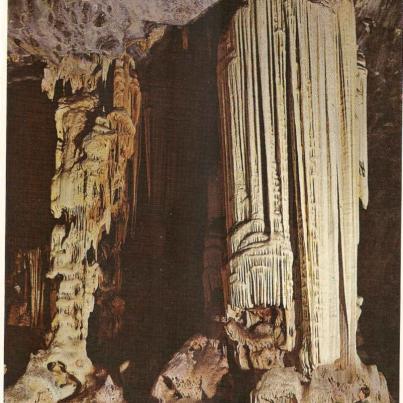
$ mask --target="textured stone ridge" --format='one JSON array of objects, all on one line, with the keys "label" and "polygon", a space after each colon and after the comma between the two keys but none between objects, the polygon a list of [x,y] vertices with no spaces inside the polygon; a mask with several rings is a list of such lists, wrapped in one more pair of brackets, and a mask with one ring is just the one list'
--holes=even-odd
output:
[{"label": "textured stone ridge", "polygon": [[93,53],[113,57],[119,57],[125,50],[135,58],[141,57],[153,42],[161,37],[162,25],[184,25],[196,18],[209,7],[214,4],[217,0],[108,0],[85,1],[81,0],[74,1],[64,0],[60,1],[52,0],[18,0],[9,2],[9,57],[16,62],[24,56],[33,55],[55,63],[68,54],[89,54]]}]

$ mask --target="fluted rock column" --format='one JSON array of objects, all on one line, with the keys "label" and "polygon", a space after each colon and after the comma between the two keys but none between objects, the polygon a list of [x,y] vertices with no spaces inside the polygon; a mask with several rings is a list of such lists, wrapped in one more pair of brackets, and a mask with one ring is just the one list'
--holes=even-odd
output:
[{"label": "fluted rock column", "polygon": [[[237,334],[260,322],[267,327],[260,336],[265,336],[264,346],[253,347],[253,342],[247,344],[254,354],[260,355],[265,348],[276,344],[283,349],[292,350],[295,340],[293,288],[292,272],[293,258],[290,241],[289,222],[289,148],[287,135],[285,34],[277,5],[255,0],[250,6],[239,9],[220,45],[218,73],[225,184],[225,191],[228,243],[227,291],[228,297],[227,317],[241,324],[242,311],[246,313],[246,320],[243,324],[244,329],[237,329],[234,322],[230,331],[232,339]],[[254,367],[269,368],[272,360],[252,360]],[[281,343],[277,343],[272,334],[275,323],[279,331],[285,331],[281,338]],[[252,308],[276,307],[275,311],[255,312]],[[240,360],[241,367],[247,367],[246,358]],[[237,344],[245,344],[240,339]]]},{"label": "fluted rock column", "polygon": [[[355,341],[357,324],[357,249],[359,238],[359,198],[368,203],[365,110],[365,68],[362,63],[358,66],[353,3],[347,0],[331,2],[312,2],[305,0],[252,0],[235,14],[219,48],[218,77],[223,155],[225,164],[225,195],[228,239],[227,294],[227,328],[230,337],[240,345],[247,343],[249,350],[249,360],[255,368],[270,368],[270,361],[253,359],[254,353],[263,357],[263,351],[271,346],[290,351],[297,347],[304,372],[310,373],[317,365],[333,363],[341,357],[343,365],[356,366],[357,360]],[[301,306],[301,342],[295,347],[294,303]],[[295,234],[295,248],[291,248],[290,232]],[[260,326],[259,334],[252,334],[255,327]],[[300,279],[295,285],[292,273]],[[295,301],[295,295],[301,295],[301,300]],[[276,339],[275,332],[284,334]]]}]

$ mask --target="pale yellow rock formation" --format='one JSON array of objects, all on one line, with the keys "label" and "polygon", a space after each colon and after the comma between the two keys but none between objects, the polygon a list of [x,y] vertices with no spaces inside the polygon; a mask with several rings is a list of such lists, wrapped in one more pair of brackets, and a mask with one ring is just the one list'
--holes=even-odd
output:
[{"label": "pale yellow rock formation", "polygon": [[[49,349],[32,356],[25,374],[14,387],[8,389],[5,396],[7,402],[54,402],[78,392],[90,385],[93,368],[86,351],[86,340],[88,333],[88,320],[94,306],[94,293],[97,288],[102,269],[97,262],[98,245],[104,234],[110,233],[112,226],[115,236],[113,248],[118,254],[126,236],[130,210],[127,170],[129,160],[138,158],[136,126],[139,116],[141,97],[133,63],[129,57],[115,61],[113,99],[113,110],[107,114],[102,113],[100,103],[96,94],[83,92],[60,100],[56,116],[57,143],[56,158],[56,170],[51,189],[51,209],[55,218],[59,219],[52,232],[51,249],[51,267],[47,277],[54,278],[59,275],[61,279],[56,302],[56,314],[52,322],[52,332]],[[114,280],[118,289],[120,281],[118,266]],[[90,89],[94,89],[91,81]]]},{"label": "pale yellow rock formation", "polygon": [[287,133],[285,64],[284,32],[281,11],[277,5],[264,2],[252,2],[250,7],[243,7],[238,10],[221,42],[219,50],[218,78],[224,167],[226,210],[229,260],[225,286],[228,297],[227,304],[233,308],[227,311],[227,317],[235,319],[232,315],[233,309],[247,309],[260,306],[280,306],[285,309],[284,321],[286,332],[283,349],[292,350],[295,340],[295,331],[292,270],[293,266],[293,255],[290,242],[289,221],[289,171]]}]

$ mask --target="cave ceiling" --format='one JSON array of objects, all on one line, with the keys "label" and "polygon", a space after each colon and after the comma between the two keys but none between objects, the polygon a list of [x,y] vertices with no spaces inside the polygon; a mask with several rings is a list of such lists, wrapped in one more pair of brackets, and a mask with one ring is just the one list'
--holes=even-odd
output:
[{"label": "cave ceiling", "polygon": [[125,51],[136,59],[143,57],[154,42],[162,37],[166,26],[184,26],[197,18],[219,0],[99,0],[93,1],[75,0],[15,0],[9,2],[8,53],[10,61],[18,64],[30,62],[34,57],[53,63],[57,63],[65,56],[69,54],[82,55],[94,54],[112,58],[117,57]]},{"label": "cave ceiling", "polygon": [[[55,65],[68,55],[83,56],[94,55],[101,58],[113,59],[126,52],[136,60],[143,59],[155,42],[160,40],[169,26],[184,26],[198,19],[211,7],[224,1],[242,4],[240,0],[97,0],[93,1],[77,0],[10,0],[8,8],[8,59],[10,67],[29,64],[39,60]],[[358,43],[363,50],[368,46],[368,40],[374,29],[393,30],[400,31],[399,23],[400,5],[399,1],[375,0],[357,0],[355,3],[357,22]]]}]

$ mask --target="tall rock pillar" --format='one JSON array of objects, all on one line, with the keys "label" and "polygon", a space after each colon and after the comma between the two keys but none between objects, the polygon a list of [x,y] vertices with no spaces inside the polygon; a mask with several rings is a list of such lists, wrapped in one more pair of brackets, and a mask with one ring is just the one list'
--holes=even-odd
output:
[{"label": "tall rock pillar", "polygon": [[[354,10],[352,2],[345,0],[330,2],[313,2],[306,0],[252,0],[236,12],[219,47],[218,77],[225,184],[228,260],[226,282],[228,331],[230,338],[237,343],[241,367],[270,368],[272,357],[264,352],[273,347],[287,351],[298,350],[304,372],[309,373],[318,365],[331,364],[340,358],[343,366],[356,365],[357,293],[357,252],[360,196],[367,203],[368,194],[366,180],[366,136],[363,111],[365,107],[365,69],[362,64],[358,68]],[[299,304],[301,331],[296,335],[294,304]],[[238,347],[246,344],[248,349]]]},{"label": "tall rock pillar", "polygon": [[[57,147],[56,152],[56,172],[51,185],[51,210],[57,222],[52,232],[50,257],[51,265],[48,277],[61,279],[57,294],[56,313],[52,322],[48,348],[32,355],[25,374],[14,386],[5,391],[6,402],[43,402],[58,401],[83,390],[90,384],[94,369],[86,351],[86,341],[88,333],[88,319],[94,307],[94,293],[107,274],[99,259],[100,246],[104,238],[110,237],[108,252],[102,251],[103,255],[113,256],[115,263],[113,281],[118,289],[120,283],[118,254],[126,237],[130,210],[128,161],[137,158],[138,152],[136,130],[140,108],[140,91],[132,60],[126,56],[114,62],[113,105],[109,113],[105,112],[97,90],[91,91],[84,87],[79,93],[59,100],[59,106],[56,112]],[[94,83],[98,81],[101,69],[96,69],[97,75],[91,77]]]}]

